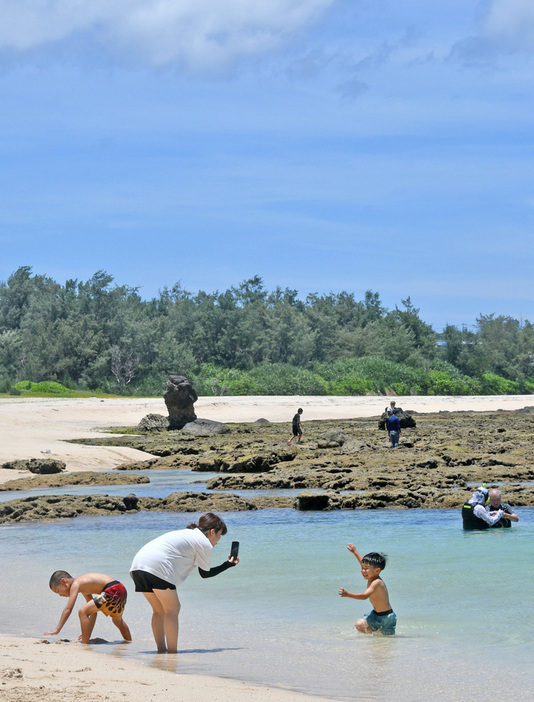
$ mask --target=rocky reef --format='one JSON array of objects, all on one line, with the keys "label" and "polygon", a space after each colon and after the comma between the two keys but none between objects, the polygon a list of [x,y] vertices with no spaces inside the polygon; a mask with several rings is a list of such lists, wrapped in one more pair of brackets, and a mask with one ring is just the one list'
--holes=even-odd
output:
[{"label": "rocky reef", "polygon": [[178,512],[217,511],[245,511],[268,507],[290,507],[291,503],[290,499],[281,497],[245,499],[236,495],[189,492],[175,492],[165,498],[137,497],[134,493],[123,497],[104,495],[95,495],[77,496],[73,495],[28,497],[7,502],[0,503],[0,524],[39,520],[44,521],[51,521],[74,518],[80,516],[97,516],[132,513],[152,510]]},{"label": "rocky reef", "polygon": [[0,484],[0,491],[18,491],[31,489],[83,485],[105,485],[128,484],[146,484],[150,482],[148,477],[139,475],[111,472],[84,471],[80,472],[67,473],[52,475],[39,475],[34,477],[14,479]]},{"label": "rocky reef", "polygon": [[[531,440],[534,426],[534,408],[515,411],[435,413],[417,415],[417,426],[403,429],[399,448],[391,450],[385,431],[378,429],[378,417],[367,420],[323,421],[303,422],[302,444],[287,446],[291,425],[263,423],[229,424],[230,432],[223,435],[197,436],[174,431],[86,440],[81,443],[130,446],[152,454],[151,460],[119,465],[119,471],[129,473],[144,469],[188,469],[199,472],[219,473],[207,482],[207,487],[213,491],[291,489],[301,491],[296,497],[256,497],[247,499],[226,493],[176,493],[164,501],[144,502],[156,498],[139,498],[136,509],[168,509],[171,502],[178,511],[257,509],[267,506],[281,506],[304,510],[399,508],[453,508],[461,506],[477,484],[498,485],[503,493],[503,499],[516,507],[534,504],[534,445]],[[113,511],[129,511],[120,501]]]}]

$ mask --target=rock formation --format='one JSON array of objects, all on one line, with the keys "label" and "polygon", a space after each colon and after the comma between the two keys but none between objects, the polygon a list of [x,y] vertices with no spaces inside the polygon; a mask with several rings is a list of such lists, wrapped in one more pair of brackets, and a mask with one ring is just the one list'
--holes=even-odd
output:
[{"label": "rock formation", "polygon": [[230,433],[229,427],[222,423],[206,419],[197,419],[193,406],[198,397],[189,380],[183,376],[171,374],[167,380],[163,396],[169,413],[168,418],[158,414],[147,414],[137,426],[136,430],[141,433],[154,433],[171,430],[181,430],[185,433],[194,436],[209,436]]},{"label": "rock formation", "polygon": [[197,418],[193,406],[198,398],[197,394],[189,380],[183,376],[179,375],[169,375],[163,396],[169,413],[169,429],[182,429],[188,422],[192,422]]}]

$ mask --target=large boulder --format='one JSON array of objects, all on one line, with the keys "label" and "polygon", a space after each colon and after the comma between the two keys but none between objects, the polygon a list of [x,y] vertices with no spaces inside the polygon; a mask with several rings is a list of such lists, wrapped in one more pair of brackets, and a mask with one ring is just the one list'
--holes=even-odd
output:
[{"label": "large boulder", "polygon": [[193,405],[197,401],[198,396],[191,383],[188,379],[183,376],[170,374],[168,378],[165,388],[163,397],[169,413],[169,429],[181,429],[188,423],[196,420],[196,416]]},{"label": "large boulder", "polygon": [[182,428],[182,433],[197,436],[209,436],[219,434],[225,434],[230,432],[230,428],[225,424],[223,423],[205,419],[196,419],[185,424]]},{"label": "large boulder", "polygon": [[[412,411],[405,411],[401,408],[396,408],[394,413],[399,419],[401,428],[411,428],[416,427],[416,422],[412,415]],[[388,414],[385,410],[381,416],[378,423],[378,428],[385,431],[386,423],[388,418]]]},{"label": "large boulder", "polygon": [[167,431],[170,427],[170,418],[159,414],[154,414],[152,413],[145,416],[139,423],[135,429],[141,433],[149,433]]}]

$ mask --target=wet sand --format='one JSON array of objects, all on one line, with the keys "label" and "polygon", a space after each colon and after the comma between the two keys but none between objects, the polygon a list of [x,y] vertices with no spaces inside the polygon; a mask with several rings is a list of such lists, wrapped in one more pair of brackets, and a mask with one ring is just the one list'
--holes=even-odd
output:
[{"label": "wet sand", "polygon": [[176,674],[176,656],[153,656],[146,665],[121,657],[121,648],[127,644],[117,644],[117,656],[103,658],[95,649],[99,646],[83,646],[75,642],[51,642],[41,639],[26,639],[0,634],[0,698],[4,702],[67,702],[78,700],[85,702],[98,702],[124,699],[130,702],[175,702],[180,699],[190,702],[314,702],[320,698],[272,688],[256,686],[243,682],[207,676]]}]

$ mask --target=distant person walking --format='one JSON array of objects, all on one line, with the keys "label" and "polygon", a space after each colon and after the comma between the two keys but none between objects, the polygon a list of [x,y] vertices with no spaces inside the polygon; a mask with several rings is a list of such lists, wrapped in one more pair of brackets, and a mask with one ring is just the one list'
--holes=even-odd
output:
[{"label": "distant person walking", "polygon": [[401,432],[401,427],[399,418],[395,414],[391,414],[386,421],[386,428],[391,444],[391,448],[396,448],[399,443],[399,439]]},{"label": "distant person walking", "polygon": [[299,408],[297,412],[294,416],[292,422],[292,435],[288,441],[288,445],[290,445],[295,437],[297,437],[297,443],[301,443],[302,432],[301,425],[301,416],[303,412],[303,408]]}]

